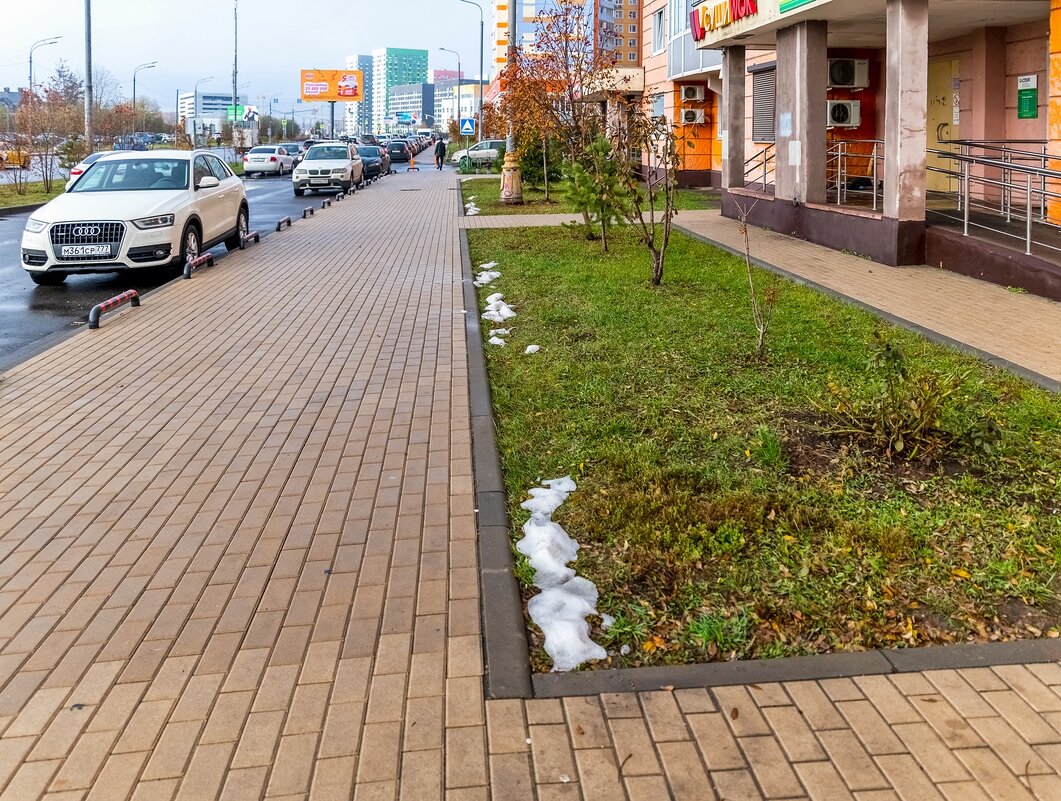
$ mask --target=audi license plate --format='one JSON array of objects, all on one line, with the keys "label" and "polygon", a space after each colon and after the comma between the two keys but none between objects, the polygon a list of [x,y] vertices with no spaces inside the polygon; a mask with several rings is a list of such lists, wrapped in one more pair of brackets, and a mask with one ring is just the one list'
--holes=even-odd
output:
[{"label": "audi license plate", "polygon": [[65,257],[82,256],[111,256],[111,245],[107,244],[99,245],[70,245],[62,246],[60,255]]},{"label": "audi license plate", "polygon": [[328,183],[328,179],[310,179],[310,183],[314,185],[323,185]]}]

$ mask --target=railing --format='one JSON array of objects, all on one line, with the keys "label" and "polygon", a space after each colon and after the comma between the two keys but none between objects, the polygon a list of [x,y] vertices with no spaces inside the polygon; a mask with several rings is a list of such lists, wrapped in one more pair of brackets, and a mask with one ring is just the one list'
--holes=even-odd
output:
[{"label": "railing", "polygon": [[[964,235],[968,236],[970,227],[976,227],[1024,241],[1026,254],[1032,254],[1032,243],[1061,252],[1061,246],[1034,239],[1034,224],[1046,225],[1055,230],[1061,229],[1047,214],[1048,202],[1061,199],[1061,172],[1047,168],[1048,158],[1045,153],[1019,151],[1006,147],[994,148],[1010,158],[989,158],[946,150],[929,148],[926,153],[953,162],[950,168],[929,166],[929,171],[954,179],[958,182],[957,211],[961,216],[957,217],[939,209],[932,209],[930,213],[961,222]],[[1025,222],[1022,236],[1000,227],[993,227],[971,219],[970,212],[974,210],[1004,217],[1008,224],[1016,220]],[[1032,157],[1040,162],[1020,163],[1012,158],[1016,154]],[[964,143],[969,147],[983,147],[983,144]]]},{"label": "railing", "polygon": [[850,193],[862,194],[870,190],[872,201],[872,210],[877,211],[881,197],[881,177],[883,173],[884,145],[883,140],[839,140],[829,143],[826,160],[827,192],[836,191],[836,205],[848,204]]},{"label": "railing", "polygon": [[[1008,165],[1017,165],[1037,168],[1050,171],[1046,140],[947,140],[944,144],[957,148],[958,155],[975,159],[977,161],[988,159],[1002,162]],[[1000,188],[1001,212],[1009,223],[1013,218],[1013,197],[1021,197],[1021,188],[1013,186],[1013,168],[1001,168],[1000,178],[1004,185]],[[1044,195],[1040,194],[1040,217],[1045,221],[1046,212]],[[1040,176],[1038,188],[1044,192],[1047,188],[1048,176]],[[959,203],[963,200],[959,191]]]},{"label": "railing", "polygon": [[746,187],[761,185],[761,189],[765,192],[768,186],[768,178],[774,175],[776,163],[776,149],[775,144],[771,143],[745,161],[745,170],[744,175]]}]

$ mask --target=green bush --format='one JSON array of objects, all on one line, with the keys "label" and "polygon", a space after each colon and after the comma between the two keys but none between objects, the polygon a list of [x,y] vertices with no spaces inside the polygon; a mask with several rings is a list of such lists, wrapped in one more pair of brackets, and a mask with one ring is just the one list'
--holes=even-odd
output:
[{"label": "green bush", "polygon": [[559,148],[555,142],[549,141],[546,146],[546,163],[543,165],[543,144],[541,140],[535,139],[524,142],[520,150],[519,162],[523,183],[531,186],[540,187],[544,185],[546,174],[545,166],[548,166],[548,179],[550,183],[558,183],[562,178],[562,155]]}]

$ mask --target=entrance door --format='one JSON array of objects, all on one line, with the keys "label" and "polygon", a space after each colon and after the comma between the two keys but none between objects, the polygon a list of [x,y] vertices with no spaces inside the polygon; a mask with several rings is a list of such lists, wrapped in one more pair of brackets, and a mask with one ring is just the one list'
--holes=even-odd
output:
[{"label": "entrance door", "polygon": [[[929,61],[928,69],[927,147],[931,149],[957,150],[957,146],[949,145],[946,141],[960,138],[956,103],[959,91],[960,62],[956,60]],[[927,158],[927,191],[958,192],[959,181],[933,170],[933,168],[955,169],[957,165],[953,161],[928,153]]]}]

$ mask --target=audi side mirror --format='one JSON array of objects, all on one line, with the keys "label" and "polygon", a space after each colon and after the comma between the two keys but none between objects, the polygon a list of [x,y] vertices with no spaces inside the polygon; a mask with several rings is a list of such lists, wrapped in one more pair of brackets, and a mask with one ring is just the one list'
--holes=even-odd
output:
[{"label": "audi side mirror", "polygon": [[210,175],[202,177],[195,188],[200,189],[213,188],[219,186],[220,180],[214,176]]}]

